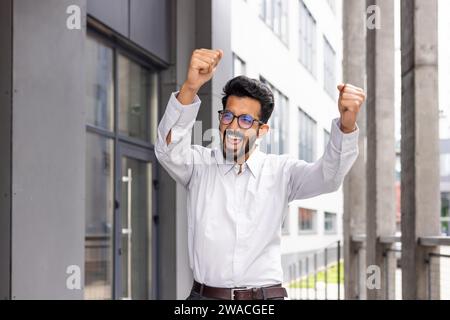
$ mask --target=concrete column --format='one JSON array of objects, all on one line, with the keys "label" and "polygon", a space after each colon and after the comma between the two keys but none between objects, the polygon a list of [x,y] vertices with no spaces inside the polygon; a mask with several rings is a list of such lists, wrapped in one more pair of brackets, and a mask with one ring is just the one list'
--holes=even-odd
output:
[{"label": "concrete column", "polygon": [[402,62],[402,121],[401,162],[402,168],[401,185],[402,195],[401,199],[402,211],[402,288],[403,299],[428,299],[427,286],[435,287],[439,277],[431,279],[431,284],[427,280],[427,267],[425,261],[428,253],[436,250],[436,248],[423,248],[418,243],[418,238],[422,236],[434,236],[439,235],[440,196],[439,185],[439,147],[438,88],[438,44],[437,21],[437,0],[402,0],[401,6]]},{"label": "concrete column", "polygon": [[13,56],[12,47],[12,0],[0,1],[0,43],[3,48],[0,52],[0,258],[0,300],[10,299],[11,281],[11,198],[11,168],[12,164],[11,151],[12,153],[11,143],[12,131],[11,133],[12,117],[12,60]]},{"label": "concrete column", "polygon": [[[360,283],[358,270],[364,270],[364,260],[359,255],[359,247],[356,243],[352,242],[352,235],[365,234],[366,206],[365,191],[366,187],[365,170],[365,148],[366,126],[366,107],[363,106],[357,121],[360,130],[359,143],[359,155],[350,171],[345,178],[343,187],[344,193],[344,222],[343,226],[344,232],[344,261],[345,299],[360,299],[365,297],[365,292],[362,292],[358,287]],[[364,1],[358,0],[347,0],[343,2],[343,31],[344,35],[343,72],[343,81],[365,88],[366,49],[365,36],[365,5]]]},{"label": "concrete column", "polygon": [[[85,223],[84,219],[85,133],[85,96],[84,47],[86,32],[84,16],[81,30],[69,30],[66,26],[67,6],[78,5],[82,12],[86,12],[86,0],[57,1],[7,0],[0,3],[0,42],[3,48],[0,53],[0,261],[0,299],[83,299],[84,239]],[[67,287],[69,266],[78,266],[80,272],[73,273],[74,277],[79,275],[81,289]]]},{"label": "concrete column", "polygon": [[379,242],[381,236],[393,236],[396,230],[395,215],[395,134],[394,130],[395,122],[394,104],[395,72],[394,2],[390,0],[366,0],[367,7],[374,6],[374,11],[369,10],[368,14],[379,14],[376,18],[375,25],[368,26],[367,35],[367,155],[366,233],[366,260],[367,266],[378,266],[381,276],[380,287],[376,288],[367,287],[367,299],[386,299],[393,298],[393,294],[387,294],[387,280],[392,293],[395,286],[395,262],[394,255],[390,254],[384,257],[386,246]]}]

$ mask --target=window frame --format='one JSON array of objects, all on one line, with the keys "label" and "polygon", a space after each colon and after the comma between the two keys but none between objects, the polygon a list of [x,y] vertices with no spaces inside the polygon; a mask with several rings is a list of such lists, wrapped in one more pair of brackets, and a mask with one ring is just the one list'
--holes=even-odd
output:
[{"label": "window frame", "polygon": [[[119,98],[118,59],[120,55],[147,69],[151,72],[155,72],[157,84],[156,93],[159,98],[162,94],[162,77],[161,72],[163,68],[168,66],[144,53],[143,50],[113,35],[103,32],[89,16],[86,38],[90,37],[94,40],[110,48],[113,52],[113,127],[112,131],[86,123],[86,132],[88,132],[113,141],[113,175],[114,200],[113,213],[113,244],[112,253],[113,259],[112,264],[113,279],[111,296],[113,300],[120,298],[121,294],[118,284],[121,276],[119,267],[121,258],[118,252],[121,239],[118,235],[118,228],[121,224],[120,217],[120,209],[118,204],[120,185],[119,177],[121,158],[124,149],[131,148],[154,164],[153,185],[159,178],[159,168],[155,154],[155,147],[152,141],[147,141],[132,137],[127,136],[119,133],[119,119],[120,103]],[[161,100],[158,99],[154,116],[155,120],[149,119],[151,127],[154,124],[157,128],[159,116],[159,110],[161,110]],[[155,221],[155,248],[159,247],[158,225]],[[158,206],[156,193],[158,191],[153,187],[153,211]],[[158,274],[155,274],[154,285],[156,289],[155,296],[159,298]],[[150,132],[158,129],[150,127]],[[157,264],[157,261],[152,262]],[[152,109],[150,113],[152,116]]]},{"label": "window frame", "polygon": [[335,102],[337,99],[336,91],[334,85],[337,82],[336,77],[337,73],[336,62],[336,52],[330,42],[324,34],[323,39],[323,50],[324,72],[323,77],[324,75],[323,86],[325,91]]},{"label": "window frame", "polygon": [[[298,150],[299,159],[303,160],[307,162],[314,162],[317,158],[317,121],[313,118],[306,112],[300,107],[298,107],[299,125]],[[303,144],[303,140],[305,140]]]},{"label": "window frame", "polygon": [[[234,52],[232,54],[233,63],[232,64],[232,69],[233,77],[239,76],[240,75],[244,75],[244,77],[247,73],[247,67],[246,63],[239,55]],[[243,70],[244,71],[240,74],[237,74],[236,65],[236,63],[239,63],[240,65],[241,70]]]},{"label": "window frame", "polygon": [[[268,122],[270,129],[269,133],[265,139],[264,145],[266,148],[266,152],[274,154],[283,154],[289,152],[289,98],[282,92],[264,77],[260,75],[260,81],[264,84],[268,86],[272,92],[274,96],[274,110]],[[277,138],[279,139],[277,148],[276,153],[272,151],[272,142],[272,136],[273,132],[277,132]],[[274,125],[275,117],[278,117],[280,126],[278,128]],[[267,150],[270,145],[270,152]],[[267,139],[271,140],[267,144]],[[277,110],[282,110],[280,112]]]},{"label": "window frame", "polygon": [[[268,28],[272,29],[271,30],[288,49],[289,47],[289,0],[259,0],[259,11],[258,16]],[[279,30],[276,29],[275,22],[278,21],[279,26]],[[277,17],[274,16],[278,13]],[[277,10],[277,6],[279,6]]]},{"label": "window frame", "polygon": [[[336,213],[332,212],[325,211],[324,213],[323,226],[324,234],[327,235],[336,235],[338,232],[338,228],[337,224],[338,222]],[[327,230],[326,227],[327,219],[327,215],[331,215],[334,217],[332,221],[333,225],[333,229],[331,230]]]},{"label": "window frame", "polygon": [[[318,233],[317,221],[318,219],[318,212],[317,210],[303,207],[298,207],[298,235],[317,235]],[[301,229],[301,220],[300,218],[301,210],[306,210],[312,214],[312,228],[307,230],[303,229]]]},{"label": "window frame", "polygon": [[298,51],[298,60],[303,67],[315,78],[317,78],[317,22],[309,9],[306,5],[303,0],[299,0],[299,17],[298,32],[299,38]]},{"label": "window frame", "polygon": [[[118,77],[118,58],[120,54],[152,72],[157,73],[157,93],[160,98],[161,96],[161,85],[162,78],[160,72],[162,68],[158,68],[157,63],[152,64],[149,60],[144,58],[142,54],[135,52],[135,48],[125,46],[118,41],[110,38],[106,36],[92,27],[88,27],[88,29],[86,37],[90,37],[109,47],[113,50],[113,86],[114,90],[113,107],[113,129],[112,131],[90,124],[86,124],[87,131],[103,135],[110,138],[117,139],[119,140],[116,142],[125,142],[147,149],[154,151],[154,146],[150,141],[146,141],[125,135],[119,133],[119,104]],[[160,109],[160,101],[158,101],[157,111],[161,110]],[[159,116],[158,112],[157,112],[156,117],[158,120]]]}]

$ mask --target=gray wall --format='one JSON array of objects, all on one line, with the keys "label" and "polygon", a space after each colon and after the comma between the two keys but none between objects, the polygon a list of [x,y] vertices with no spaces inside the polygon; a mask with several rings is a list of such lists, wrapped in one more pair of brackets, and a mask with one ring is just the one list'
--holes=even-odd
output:
[{"label": "gray wall", "polygon": [[89,14],[123,36],[133,41],[140,46],[161,59],[166,62],[170,61],[169,45],[170,25],[173,21],[169,19],[171,1],[151,0],[87,0],[88,8],[88,14]]},{"label": "gray wall", "polygon": [[12,70],[11,66],[12,58],[11,38],[12,34],[11,6],[12,0],[0,1],[0,42],[2,46],[2,50],[0,50],[0,258],[0,300],[6,299],[10,299],[10,265],[11,259],[10,244],[11,198],[11,145],[10,141],[11,137],[11,84]]},{"label": "gray wall", "polygon": [[69,5],[79,5],[85,13],[87,0],[15,0],[13,6],[13,26],[14,30],[13,49],[14,54],[13,71],[13,93],[12,190],[12,299],[82,299],[82,290],[68,290],[66,286],[66,268],[70,265],[78,265],[83,273],[84,265],[84,215],[85,137],[84,100],[85,95],[84,54],[85,30],[67,30],[66,25],[66,10]]},{"label": "gray wall", "polygon": [[129,35],[129,0],[87,0],[87,7],[88,13],[108,26],[116,32],[126,37],[130,36]]},{"label": "gray wall", "polygon": [[[177,234],[176,223],[176,204],[175,200],[176,194],[176,184],[164,170],[159,165],[158,175],[159,184],[158,197],[158,212],[160,217],[159,230],[158,262],[160,297],[158,298],[165,299],[174,299],[176,295],[176,290],[177,280],[175,276],[177,268],[176,261],[177,254],[176,247]],[[176,77],[177,72],[175,62],[176,58],[175,54],[179,50],[174,50],[170,52],[170,67],[161,73],[161,101],[159,113],[159,119],[163,114],[171,92],[176,90],[177,86]],[[169,0],[172,15],[170,19],[172,25],[170,39],[170,46],[177,46],[176,38],[177,0]]]},{"label": "gray wall", "polygon": [[[187,241],[186,195],[182,186],[178,186],[172,178],[168,175],[164,169],[160,168],[159,173],[160,188],[158,198],[160,218],[160,253],[158,262],[160,274],[160,299],[185,299],[192,283],[192,273],[189,267]],[[171,51],[170,67],[162,73],[161,104],[159,115],[163,115],[171,93],[178,90],[185,80],[192,52],[196,47],[196,28],[195,21],[198,16],[195,7],[195,0],[170,0],[171,11],[172,31],[170,38],[171,46],[177,49]]]}]

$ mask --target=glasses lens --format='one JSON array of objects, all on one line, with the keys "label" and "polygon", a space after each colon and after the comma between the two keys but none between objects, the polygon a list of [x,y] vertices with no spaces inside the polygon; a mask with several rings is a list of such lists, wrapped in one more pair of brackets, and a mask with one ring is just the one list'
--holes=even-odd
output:
[{"label": "glasses lens", "polygon": [[246,129],[250,128],[253,124],[253,120],[254,120],[252,116],[248,115],[241,115],[239,118],[239,124],[241,128],[245,128]]},{"label": "glasses lens", "polygon": [[233,119],[233,114],[230,112],[224,112],[222,113],[221,114],[221,119],[222,123],[227,124],[231,123]]}]

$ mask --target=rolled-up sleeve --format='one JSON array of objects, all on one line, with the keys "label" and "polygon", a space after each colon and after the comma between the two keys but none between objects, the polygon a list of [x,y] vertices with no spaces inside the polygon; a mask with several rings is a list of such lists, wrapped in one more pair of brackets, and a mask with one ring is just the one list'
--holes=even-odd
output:
[{"label": "rolled-up sleeve", "polygon": [[[170,175],[173,179],[187,187],[193,172],[195,160],[195,152],[191,147],[191,141],[192,131],[201,103],[197,94],[192,104],[188,105],[182,105],[177,98],[179,91],[172,93],[163,116],[158,126],[157,139],[155,146],[155,153],[159,162]],[[171,131],[171,142],[167,145],[166,138]]]},{"label": "rolled-up sleeve", "polygon": [[359,128],[352,132],[347,134],[343,133],[340,129],[340,118],[332,120],[330,139],[321,158],[313,163],[308,163],[302,160],[292,159],[288,162],[289,185],[288,186],[288,200],[291,201],[314,197],[326,193],[337,191],[341,185],[346,175],[349,171],[354,163],[359,153],[358,146]]}]

